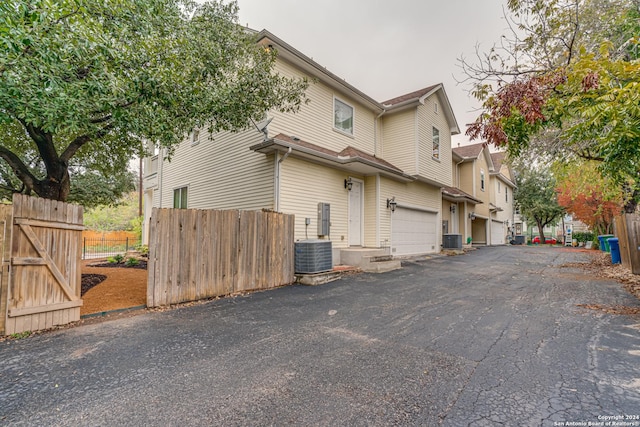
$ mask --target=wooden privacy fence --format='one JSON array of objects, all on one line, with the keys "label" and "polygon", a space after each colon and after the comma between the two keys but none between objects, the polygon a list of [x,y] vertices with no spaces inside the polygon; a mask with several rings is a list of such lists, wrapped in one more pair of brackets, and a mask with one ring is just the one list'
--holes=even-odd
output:
[{"label": "wooden privacy fence", "polygon": [[37,198],[21,195],[13,195],[13,205],[4,205],[0,207],[0,220],[2,224],[3,243],[2,248],[2,273],[0,283],[0,334],[10,334],[45,329],[79,320],[80,316],[81,271],[80,267],[83,212],[82,207],[46,199]]},{"label": "wooden privacy fence", "polygon": [[636,214],[625,214],[615,218],[615,233],[619,240],[620,253],[622,264],[631,270],[633,274],[640,274],[640,216]]},{"label": "wooden privacy fence", "polygon": [[231,294],[236,292],[271,288],[294,283],[294,216],[270,212],[227,210],[160,209],[154,208],[151,215],[148,272],[147,307],[155,307]]}]

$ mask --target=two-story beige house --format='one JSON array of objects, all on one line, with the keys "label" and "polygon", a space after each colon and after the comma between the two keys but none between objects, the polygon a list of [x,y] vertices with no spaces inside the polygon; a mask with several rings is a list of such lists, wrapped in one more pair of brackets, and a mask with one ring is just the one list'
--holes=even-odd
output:
[{"label": "two-story beige house", "polygon": [[149,220],[152,207],[171,208],[268,209],[295,215],[295,240],[328,239],[332,241],[334,264],[339,264],[342,251],[363,248],[383,249],[391,255],[406,255],[439,252],[442,238],[442,187],[453,187],[451,136],[460,132],[443,86],[439,84],[384,102],[376,101],[271,33],[264,30],[258,34],[258,43],[272,46],[279,53],[275,71],[288,76],[307,77],[314,81],[306,92],[310,102],[295,114],[269,111],[266,120],[257,125],[265,132],[252,129],[236,133],[221,133],[211,136],[204,130],[195,131],[177,148],[168,162],[161,153],[146,159],[144,186],[145,221]]},{"label": "two-story beige house", "polygon": [[488,147],[483,143],[470,145],[453,148],[453,171],[456,188],[444,191],[445,198],[451,199],[447,191],[464,193],[460,197],[463,204],[457,203],[456,208],[460,211],[459,219],[464,225],[460,230],[467,242],[479,245],[496,245],[508,243],[514,225],[513,194],[515,186],[510,168],[504,161],[505,153],[491,153]]}]

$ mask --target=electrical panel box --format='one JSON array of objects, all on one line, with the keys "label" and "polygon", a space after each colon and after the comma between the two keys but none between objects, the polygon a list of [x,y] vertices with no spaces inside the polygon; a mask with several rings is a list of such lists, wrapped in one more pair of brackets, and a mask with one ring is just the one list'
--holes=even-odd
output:
[{"label": "electrical panel box", "polygon": [[330,203],[318,203],[318,236],[330,236]]}]

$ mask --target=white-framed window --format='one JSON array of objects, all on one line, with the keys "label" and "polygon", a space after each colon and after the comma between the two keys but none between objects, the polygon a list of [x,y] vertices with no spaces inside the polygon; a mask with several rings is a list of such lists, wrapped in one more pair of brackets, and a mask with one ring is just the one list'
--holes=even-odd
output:
[{"label": "white-framed window", "polygon": [[178,188],[174,189],[173,198],[173,207],[177,209],[187,209],[187,204],[188,186]]},{"label": "white-framed window", "polygon": [[334,98],[334,128],[339,131],[350,135],[354,135],[354,120],[355,112],[354,107],[342,101],[337,98]]},{"label": "white-framed window", "polygon": [[440,139],[439,130],[433,126],[432,131],[432,139],[433,143],[432,150],[432,156],[433,158],[438,160],[440,159],[439,154],[440,156]]},{"label": "white-framed window", "polygon": [[437,115],[438,111],[438,103],[436,102],[434,102],[434,111]]},{"label": "white-framed window", "polygon": [[199,143],[199,139],[200,129],[196,127],[196,128],[193,129],[190,135],[190,141],[192,146],[195,145],[197,145]]},{"label": "white-framed window", "polygon": [[484,191],[485,191],[485,173],[483,169],[481,169],[480,172],[480,178],[481,190]]}]

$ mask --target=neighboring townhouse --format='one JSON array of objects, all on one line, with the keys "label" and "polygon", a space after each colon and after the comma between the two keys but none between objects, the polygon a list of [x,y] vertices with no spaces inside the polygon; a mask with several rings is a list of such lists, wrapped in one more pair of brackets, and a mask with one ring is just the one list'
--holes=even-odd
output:
[{"label": "neighboring townhouse", "polygon": [[513,197],[515,186],[514,179],[510,168],[505,162],[506,153],[502,152],[490,153],[492,161],[492,168],[489,174],[490,178],[490,208],[494,213],[491,217],[490,245],[508,243],[511,238],[515,237],[514,218],[514,204]]},{"label": "neighboring townhouse", "polygon": [[[376,101],[264,29],[257,37],[257,42],[278,49],[276,69],[282,75],[311,78],[314,82],[306,92],[310,102],[295,114],[268,111],[267,119],[257,125],[263,132],[254,129],[233,133],[221,133],[211,136],[204,130],[194,131],[174,152],[169,163],[160,152],[145,160],[145,223],[149,220],[152,207],[173,208],[272,210],[295,215],[295,240],[331,239],[334,265],[340,263],[341,251],[368,248],[382,249],[393,256],[440,252],[442,233],[442,201],[441,188],[452,185],[451,135],[460,132],[443,86],[436,85],[381,103]],[[146,226],[144,240],[149,239]]]},{"label": "neighboring townhouse", "polygon": [[509,167],[504,162],[504,153],[490,153],[489,148],[483,143],[458,147],[453,149],[453,171],[457,185],[457,189],[465,194],[466,199],[463,206],[466,211],[463,218],[465,222],[464,231],[471,231],[466,236],[468,242],[470,237],[473,244],[482,245],[495,245],[507,243],[513,226],[513,191],[515,187]]}]

